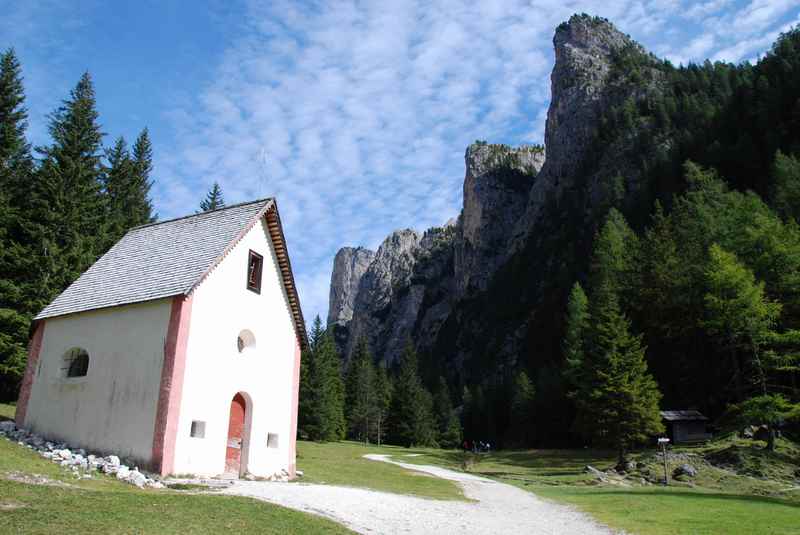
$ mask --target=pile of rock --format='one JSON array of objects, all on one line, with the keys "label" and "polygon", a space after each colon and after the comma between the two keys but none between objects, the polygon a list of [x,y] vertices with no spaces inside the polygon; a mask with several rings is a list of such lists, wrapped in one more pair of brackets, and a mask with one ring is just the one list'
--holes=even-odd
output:
[{"label": "pile of rock", "polygon": [[164,488],[164,484],[153,476],[139,471],[138,467],[131,468],[123,464],[117,455],[101,456],[87,453],[84,449],[69,449],[67,444],[48,441],[24,429],[16,428],[14,422],[3,420],[0,424],[0,435],[38,452],[40,456],[71,470],[78,479],[92,479],[92,472],[102,472],[109,475],[115,475],[117,479],[141,488],[146,487],[157,489]]},{"label": "pile of rock", "polygon": [[[283,482],[289,482],[291,479],[290,475],[284,468],[280,471],[267,477],[259,477],[248,473],[243,476],[243,479],[250,481],[260,481]],[[302,472],[299,472],[298,478],[302,476]]]}]

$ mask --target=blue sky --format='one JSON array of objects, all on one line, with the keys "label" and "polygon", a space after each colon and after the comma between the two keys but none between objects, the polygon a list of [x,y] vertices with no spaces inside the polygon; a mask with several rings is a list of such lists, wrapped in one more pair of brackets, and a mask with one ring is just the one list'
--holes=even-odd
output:
[{"label": "blue sky", "polygon": [[228,203],[275,195],[278,200],[305,315],[326,314],[332,257],[341,245],[377,246],[394,228],[422,229],[442,224],[460,210],[464,149],[476,139],[513,144],[542,142],[553,56],[553,29],[576,11],[604,16],[657,54],[679,64],[708,58],[735,62],[758,59],[780,33],[800,22],[800,6],[796,0],[627,1],[577,1],[535,0],[323,2],[247,1],[182,2],[166,0],[112,1],[0,0],[0,47],[14,46],[23,64],[30,116],[29,136],[34,144],[47,143],[46,118],[86,69],[93,75],[107,145],[121,134],[131,141],[145,125],[150,129],[155,148],[154,201],[162,219],[192,213],[212,182],[220,181]]}]

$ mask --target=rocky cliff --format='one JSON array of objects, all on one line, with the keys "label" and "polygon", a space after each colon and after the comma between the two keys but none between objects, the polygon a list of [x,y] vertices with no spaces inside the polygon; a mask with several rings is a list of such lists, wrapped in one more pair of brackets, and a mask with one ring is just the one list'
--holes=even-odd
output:
[{"label": "rocky cliff", "polygon": [[465,296],[484,290],[496,269],[508,258],[510,230],[525,212],[527,195],[544,160],[544,149],[538,146],[511,147],[480,142],[469,146],[465,155],[464,205],[459,218],[421,234],[409,229],[392,232],[374,253],[362,248],[343,248],[336,255],[332,274],[328,325],[332,327],[342,353],[349,356],[360,337],[365,337],[374,353],[391,362],[397,359],[410,338],[420,347],[430,347],[435,340],[440,326],[450,313],[453,305]]},{"label": "rocky cliff", "polygon": [[[604,19],[580,15],[559,26],[554,36],[555,64],[551,77],[552,95],[545,131],[547,158],[543,146],[510,147],[479,142],[466,149],[463,208],[457,222],[419,234],[409,230],[395,232],[385,240],[373,257],[362,255],[362,261],[370,263],[363,272],[353,267],[353,249],[345,248],[336,257],[332,279],[330,325],[336,325],[340,346],[347,357],[360,336],[367,339],[373,352],[387,361],[395,361],[410,338],[422,355],[435,354],[437,373],[466,373],[476,377],[531,356],[536,331],[530,327],[549,300],[559,301],[562,285],[575,279],[568,269],[570,255],[581,255],[582,239],[593,232],[590,214],[599,207],[631,197],[629,193],[638,189],[638,170],[628,163],[633,149],[624,134],[611,140],[609,146],[598,152],[604,110],[628,99],[641,99],[657,87],[657,80],[632,86],[616,66],[620,56],[630,49],[642,54],[641,48]],[[563,224],[566,217],[572,218],[568,227]]]}]

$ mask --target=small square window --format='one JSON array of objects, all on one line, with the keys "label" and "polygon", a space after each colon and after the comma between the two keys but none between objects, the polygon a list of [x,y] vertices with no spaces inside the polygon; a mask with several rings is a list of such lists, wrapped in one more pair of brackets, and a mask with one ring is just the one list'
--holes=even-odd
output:
[{"label": "small square window", "polygon": [[190,436],[197,438],[205,438],[205,427],[206,421],[192,421],[191,427],[191,431]]},{"label": "small square window", "polygon": [[267,443],[267,447],[270,448],[278,448],[279,446],[279,435],[276,433],[268,433]]},{"label": "small square window", "polygon": [[247,273],[247,288],[250,290],[260,294],[261,286],[263,259],[262,255],[250,250],[249,255]]}]

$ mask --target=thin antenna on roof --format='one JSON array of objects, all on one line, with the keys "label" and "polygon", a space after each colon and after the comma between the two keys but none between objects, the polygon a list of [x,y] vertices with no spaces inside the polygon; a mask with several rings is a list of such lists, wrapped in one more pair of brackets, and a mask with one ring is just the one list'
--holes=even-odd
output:
[{"label": "thin antenna on roof", "polygon": [[260,175],[258,187],[258,197],[263,198],[265,194],[267,178],[267,163],[268,161],[266,149],[263,146],[260,150],[259,157],[260,171],[259,175]]}]

